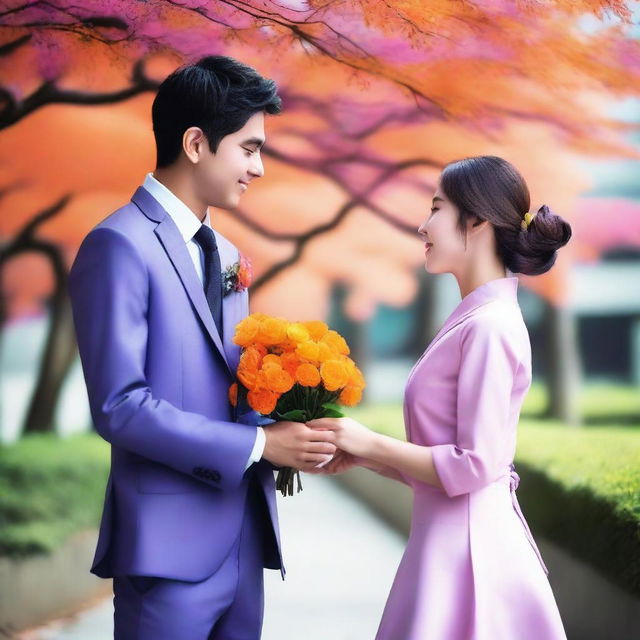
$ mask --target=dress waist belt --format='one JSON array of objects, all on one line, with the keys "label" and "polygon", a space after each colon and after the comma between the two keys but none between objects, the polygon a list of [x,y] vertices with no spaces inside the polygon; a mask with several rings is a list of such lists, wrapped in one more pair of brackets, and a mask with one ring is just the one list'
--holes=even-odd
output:
[{"label": "dress waist belt", "polygon": [[512,503],[515,511],[522,523],[525,530],[525,533],[539,560],[546,575],[548,575],[548,570],[543,560],[540,552],[531,533],[530,529],[522,512],[516,495],[516,491],[519,485],[520,479],[519,475],[515,470],[515,465],[511,463],[510,470],[510,487]]}]

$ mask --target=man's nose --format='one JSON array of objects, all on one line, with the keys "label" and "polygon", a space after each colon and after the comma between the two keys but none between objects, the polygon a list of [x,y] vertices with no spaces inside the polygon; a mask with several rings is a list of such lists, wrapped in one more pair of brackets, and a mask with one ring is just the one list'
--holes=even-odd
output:
[{"label": "man's nose", "polygon": [[250,173],[255,177],[262,177],[264,174],[264,169],[263,165],[262,160],[259,154],[255,154],[255,157],[250,169]]}]

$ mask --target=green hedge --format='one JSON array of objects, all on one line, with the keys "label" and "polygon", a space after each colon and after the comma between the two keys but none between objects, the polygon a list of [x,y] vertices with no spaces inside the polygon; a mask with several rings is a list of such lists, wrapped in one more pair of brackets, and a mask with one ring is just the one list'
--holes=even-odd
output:
[{"label": "green hedge", "polygon": [[[612,581],[631,593],[640,595],[640,431],[638,427],[618,426],[571,428],[557,422],[524,418],[520,421],[515,464],[522,480],[517,495],[534,534],[541,535],[558,544],[574,556],[596,567]],[[401,405],[368,405],[351,410],[350,415],[379,432],[405,439]]]},{"label": "green hedge", "polygon": [[62,439],[53,435],[31,435],[12,445],[0,446],[0,556],[17,557],[52,551],[72,533],[84,528],[98,526],[109,467],[109,446],[95,434],[88,434]]},{"label": "green hedge", "polygon": [[[547,537],[577,557],[598,568],[613,581],[632,593],[640,594],[640,428],[616,425],[571,429],[557,422],[536,420],[526,416],[520,423],[516,464],[522,479],[518,495],[534,533]],[[98,525],[109,464],[109,446],[94,433],[62,439],[52,435],[32,435],[11,446],[0,446],[0,555],[14,557],[50,551],[76,530]],[[622,418],[640,412],[638,389],[598,387],[588,390],[583,397],[583,408],[588,415],[618,415]],[[404,435],[401,405],[365,405],[349,411],[351,415],[376,430],[402,439]],[[545,404],[541,389],[534,386],[523,409],[523,415],[536,415]]]},{"label": "green hedge", "polygon": [[522,421],[516,463],[522,479],[518,495],[534,532],[544,536],[568,550],[571,554],[592,564],[615,583],[636,595],[640,595],[640,429],[632,427],[590,427],[583,429],[570,429],[560,424]]}]

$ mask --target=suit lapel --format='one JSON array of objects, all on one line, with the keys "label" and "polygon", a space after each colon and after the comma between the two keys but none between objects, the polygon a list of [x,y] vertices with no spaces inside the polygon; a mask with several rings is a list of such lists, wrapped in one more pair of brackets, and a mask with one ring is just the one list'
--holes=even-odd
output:
[{"label": "suit lapel", "polygon": [[[236,292],[232,292],[223,298],[222,303],[223,309],[222,313],[223,319],[223,343],[227,358],[228,364],[233,372],[237,369],[240,353],[240,348],[232,340],[235,333],[235,327],[242,318],[242,295]],[[236,248],[230,243],[218,232],[214,230],[215,234],[221,261],[221,268],[223,273],[227,267],[232,265],[238,261],[239,257]]]},{"label": "suit lapel", "polygon": [[176,271],[196,312],[231,373],[233,373],[229,364],[226,353],[207,303],[203,287],[197,275],[184,241],[172,219],[159,204],[145,189],[139,188],[131,199],[148,217],[159,223],[154,231]]}]

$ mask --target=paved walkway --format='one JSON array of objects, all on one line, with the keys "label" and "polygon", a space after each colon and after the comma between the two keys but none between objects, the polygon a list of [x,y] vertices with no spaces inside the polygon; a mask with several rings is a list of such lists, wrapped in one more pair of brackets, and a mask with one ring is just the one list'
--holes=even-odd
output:
[{"label": "paved walkway", "polygon": [[[279,500],[281,524],[288,578],[283,583],[277,571],[266,571],[266,605],[263,640],[286,640],[297,638],[308,640],[373,640],[390,586],[404,547],[404,538],[391,529],[331,479],[314,476],[304,476],[304,493],[294,497]],[[109,640],[113,634],[111,598],[70,619],[58,621],[44,628],[22,634],[19,640]]]}]

